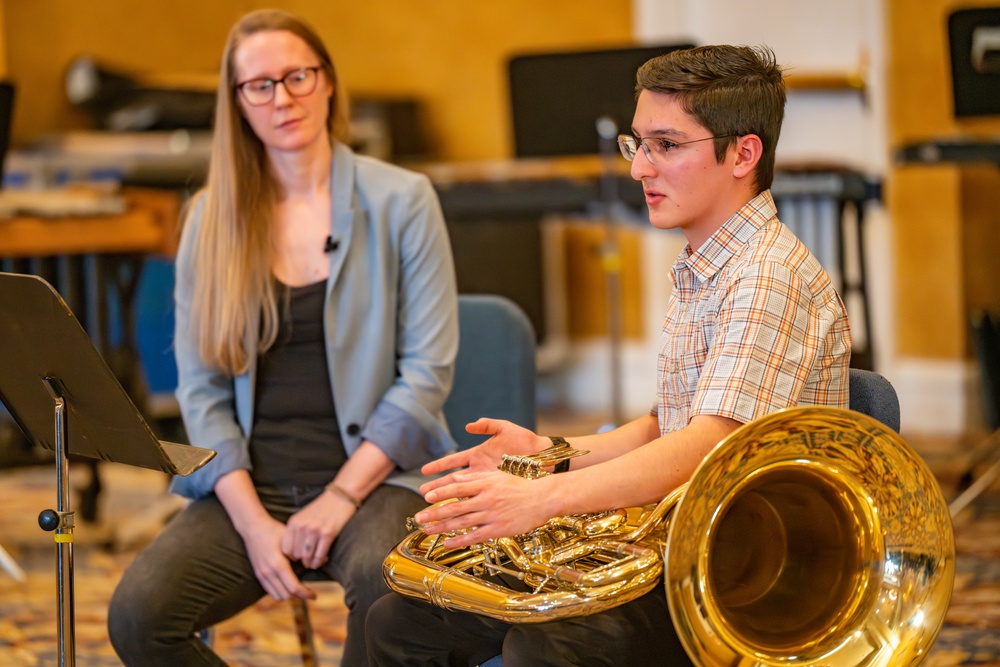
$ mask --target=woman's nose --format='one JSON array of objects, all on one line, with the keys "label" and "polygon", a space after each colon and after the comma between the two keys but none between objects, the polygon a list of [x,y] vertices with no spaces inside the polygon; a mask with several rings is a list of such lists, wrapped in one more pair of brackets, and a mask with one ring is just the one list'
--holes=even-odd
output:
[{"label": "woman's nose", "polygon": [[284,82],[280,81],[275,84],[274,97],[274,102],[275,106],[282,106],[287,104],[291,101],[292,97],[288,91]]}]

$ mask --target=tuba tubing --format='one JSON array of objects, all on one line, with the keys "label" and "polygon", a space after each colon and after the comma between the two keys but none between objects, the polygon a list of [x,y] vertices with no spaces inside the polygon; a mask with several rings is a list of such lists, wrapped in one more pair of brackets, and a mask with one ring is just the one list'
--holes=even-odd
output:
[{"label": "tuba tubing", "polygon": [[[459,549],[443,548],[438,537],[415,530],[387,556],[382,570],[391,589],[448,609],[476,613],[512,623],[533,623],[600,612],[636,598],[663,582],[674,627],[696,665],[794,665],[866,666],[915,665],[923,659],[940,630],[951,595],[955,571],[954,538],[949,511],[932,472],[898,434],[869,416],[841,408],[802,407],[783,410],[750,422],[728,436],[707,455],[688,482],[655,506],[556,518],[532,532]],[[519,459],[517,467],[538,476],[538,467]],[[545,466],[552,463],[553,453],[546,451]]]}]

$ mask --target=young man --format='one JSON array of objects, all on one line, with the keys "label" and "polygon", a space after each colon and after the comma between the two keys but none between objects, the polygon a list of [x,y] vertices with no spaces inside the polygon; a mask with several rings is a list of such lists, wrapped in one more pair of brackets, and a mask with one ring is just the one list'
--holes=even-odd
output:
[{"label": "young man", "polygon": [[[711,448],[740,425],[780,409],[798,405],[847,406],[851,337],[843,303],[818,261],[778,219],[769,189],[786,98],[782,72],[768,48],[708,46],[667,54],[647,62],[637,73],[637,105],[631,134],[618,137],[621,151],[632,162],[631,176],[642,182],[651,224],[658,229],[681,229],[689,242],[672,269],[674,289],[666,314],[658,360],[657,409],[609,433],[568,439],[573,448],[591,452],[572,460],[569,472],[528,481],[496,470],[502,453],[529,454],[551,446],[551,440],[505,421],[481,419],[467,427],[470,432],[493,435],[486,443],[424,466],[427,475],[460,468],[421,487],[428,503],[459,497],[463,501],[430,508],[415,517],[430,533],[475,528],[444,543],[452,547],[524,533],[557,516],[655,503],[687,480]],[[507,624],[477,615],[451,612],[394,593],[379,600],[367,616],[369,659],[377,665],[473,665],[502,652],[505,665],[658,665],[689,664],[672,626],[663,589],[658,587],[639,599],[591,616],[534,624]]]}]

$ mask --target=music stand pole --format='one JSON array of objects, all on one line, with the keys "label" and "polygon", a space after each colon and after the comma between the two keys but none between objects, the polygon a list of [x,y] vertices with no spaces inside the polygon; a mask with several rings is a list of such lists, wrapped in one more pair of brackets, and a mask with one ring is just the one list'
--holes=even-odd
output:
[{"label": "music stand pole", "polygon": [[39,516],[39,526],[46,531],[55,531],[54,539],[57,551],[57,580],[58,602],[58,637],[60,665],[67,667],[75,667],[75,639],[73,545],[74,514],[70,508],[68,470],[66,403],[54,378],[47,376],[41,380],[54,401],[54,435],[57,488],[57,510],[43,510]]}]

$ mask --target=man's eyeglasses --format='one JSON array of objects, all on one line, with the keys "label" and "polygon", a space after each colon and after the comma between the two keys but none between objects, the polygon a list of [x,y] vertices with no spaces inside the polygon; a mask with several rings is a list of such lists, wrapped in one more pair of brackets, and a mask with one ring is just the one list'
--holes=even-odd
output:
[{"label": "man's eyeglasses", "polygon": [[288,94],[294,97],[302,97],[310,94],[315,90],[318,78],[319,67],[306,67],[290,71],[280,79],[254,79],[237,84],[236,88],[240,90],[247,103],[253,106],[260,106],[270,103],[274,98],[278,83],[283,84]]},{"label": "man's eyeglasses", "polygon": [[623,157],[629,161],[633,161],[641,145],[647,159],[652,163],[662,162],[666,157],[669,151],[682,145],[721,138],[731,137],[736,135],[722,135],[682,142],[675,142],[657,137],[649,137],[639,138],[629,134],[619,134],[618,139],[618,144]]}]

